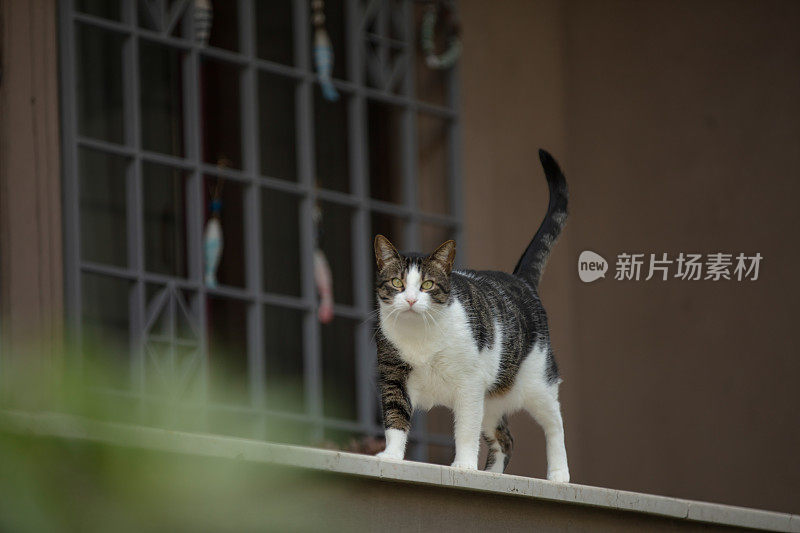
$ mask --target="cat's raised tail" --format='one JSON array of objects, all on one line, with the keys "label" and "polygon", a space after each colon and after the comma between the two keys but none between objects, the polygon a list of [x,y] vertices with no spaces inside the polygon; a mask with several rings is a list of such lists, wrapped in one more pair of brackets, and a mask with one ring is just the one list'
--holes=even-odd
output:
[{"label": "cat's raised tail", "polygon": [[545,173],[549,189],[549,203],[547,212],[537,232],[515,267],[513,273],[526,279],[534,285],[538,286],[546,261],[557,238],[566,224],[567,214],[568,192],[565,178],[557,162],[547,151],[539,148],[539,157]]}]

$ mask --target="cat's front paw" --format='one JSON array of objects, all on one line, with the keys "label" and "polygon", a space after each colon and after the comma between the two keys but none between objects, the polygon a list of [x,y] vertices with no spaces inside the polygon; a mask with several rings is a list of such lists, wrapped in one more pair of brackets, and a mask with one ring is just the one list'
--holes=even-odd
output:
[{"label": "cat's front paw", "polygon": [[403,460],[403,454],[395,453],[390,451],[386,450],[374,455],[379,459],[398,460]]},{"label": "cat's front paw", "polygon": [[548,472],[547,479],[551,481],[562,483],[568,483],[570,479],[569,469],[563,468],[565,469],[559,469]]},{"label": "cat's front paw", "polygon": [[451,467],[460,469],[473,470],[477,470],[477,461],[463,461],[455,460],[451,465]]}]

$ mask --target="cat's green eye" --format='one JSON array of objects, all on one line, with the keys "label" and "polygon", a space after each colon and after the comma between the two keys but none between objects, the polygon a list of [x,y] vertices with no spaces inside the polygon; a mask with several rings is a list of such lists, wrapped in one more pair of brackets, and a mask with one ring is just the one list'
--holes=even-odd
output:
[{"label": "cat's green eye", "polygon": [[432,288],[434,284],[431,280],[426,280],[428,281],[423,282],[421,286],[421,289],[424,290],[429,290]]},{"label": "cat's green eye", "polygon": [[398,278],[393,278],[391,282],[394,287],[398,288],[402,288],[403,286],[403,282]]}]

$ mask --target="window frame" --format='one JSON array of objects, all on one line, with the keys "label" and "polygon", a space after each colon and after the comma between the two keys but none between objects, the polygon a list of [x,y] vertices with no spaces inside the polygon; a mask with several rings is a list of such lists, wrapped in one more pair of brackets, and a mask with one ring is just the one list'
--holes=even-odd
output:
[{"label": "window frame", "polygon": [[[459,262],[464,262],[464,234],[460,160],[461,152],[460,100],[457,67],[446,72],[446,105],[435,105],[415,98],[415,61],[414,2],[410,0],[344,0],[347,78],[332,81],[347,103],[350,193],[316,188],[315,183],[314,91],[320,88],[311,60],[311,26],[308,0],[292,1],[294,65],[286,65],[258,58],[256,53],[255,0],[238,0],[239,52],[210,47],[170,35],[170,29],[155,31],[138,26],[138,0],[122,0],[121,22],[77,11],[72,0],[59,0],[64,232],[65,309],[71,344],[81,354],[82,324],[81,276],[88,273],[126,280],[131,284],[129,307],[132,392],[108,391],[104,393],[132,395],[137,403],[156,401],[146,393],[146,327],[154,320],[146,295],[147,284],[158,284],[165,292],[190,291],[195,296],[187,303],[196,317],[206,316],[207,297],[222,297],[244,302],[247,307],[247,356],[250,405],[242,408],[258,416],[251,437],[269,440],[264,421],[269,416],[292,418],[309,424],[311,442],[323,441],[325,427],[380,436],[384,430],[375,418],[379,408],[375,382],[375,351],[371,318],[376,303],[370,285],[357,280],[372,280],[371,216],[378,213],[404,219],[409,249],[420,248],[420,224],[430,223],[449,228],[459,243]],[[352,241],[364,246],[352,246],[353,305],[335,305],[335,315],[356,320],[355,359],[357,420],[332,419],[323,415],[321,326],[316,317],[317,298],[312,265],[315,240],[313,213],[317,200],[351,208]],[[84,148],[126,158],[127,266],[121,267],[89,262],[81,259],[79,176],[79,150]],[[77,122],[76,38],[79,24],[102,29],[122,36],[124,145],[79,135]],[[186,173],[187,278],[147,272],[144,265],[143,163],[157,163]],[[184,156],[178,157],[142,149],[139,46],[142,41],[159,44],[182,52]],[[238,182],[244,189],[243,207],[245,288],[205,286],[203,279],[204,176],[215,176]],[[199,85],[200,62],[207,59],[222,61],[239,67],[242,156],[242,170],[220,168],[203,161]],[[306,412],[300,415],[271,411],[265,402],[264,304],[303,311],[303,375]],[[299,202],[301,297],[294,297],[264,292],[262,274],[261,190],[267,189],[293,194]],[[296,183],[262,175],[260,167],[258,109],[258,77],[261,72],[279,76],[295,83]],[[368,157],[367,104],[371,101],[389,103],[401,109],[402,205],[371,199]],[[444,119],[446,126],[446,164],[450,205],[448,215],[421,212],[417,195],[417,113]],[[376,89],[365,77],[367,66],[366,41],[399,48],[403,71],[399,92]],[[452,445],[451,437],[427,432],[424,413],[417,414],[411,436],[410,458],[426,460],[427,444]],[[200,319],[197,346],[203,394],[202,409],[223,408],[208,401],[209,368],[206,324]],[[383,34],[368,34],[364,17],[380,13],[374,27],[386,29],[388,17],[400,15],[405,39],[399,43]],[[184,0],[175,3],[188,13],[182,23],[192,25],[191,2]]]}]

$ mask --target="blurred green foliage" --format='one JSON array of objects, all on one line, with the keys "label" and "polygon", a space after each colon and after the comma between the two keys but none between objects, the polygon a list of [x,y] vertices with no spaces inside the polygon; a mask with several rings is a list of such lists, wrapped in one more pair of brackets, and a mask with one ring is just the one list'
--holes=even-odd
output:
[{"label": "blurred green foliage", "polygon": [[[308,499],[301,503],[298,494],[309,495],[320,489],[318,474],[261,463],[141,449],[26,433],[0,422],[0,531],[318,531],[323,529],[322,513],[309,512]],[[42,366],[41,360],[27,354],[16,354],[4,364],[0,411],[19,413],[53,412],[70,414],[69,419],[122,422],[188,431],[208,427],[209,416],[198,401],[188,403],[169,396],[170,382],[162,382],[164,394],[153,394],[146,402],[137,397],[111,396],[97,392],[120,380],[121,369],[84,361],[100,361],[103,357],[81,357],[84,363],[77,366],[75,353],[64,353],[62,361]],[[286,429],[283,423],[261,421],[260,431],[283,436],[283,440],[307,440],[307,428]],[[255,424],[252,419],[223,415],[226,434],[250,436]],[[225,386],[241,388],[245,385],[230,379]],[[217,383],[226,370],[215,368]]]},{"label": "blurred green foliage", "polygon": [[253,531],[320,531],[322,517],[313,513],[295,496],[315,483],[314,474],[257,463],[118,447],[103,444],[0,432],[0,531]]}]

